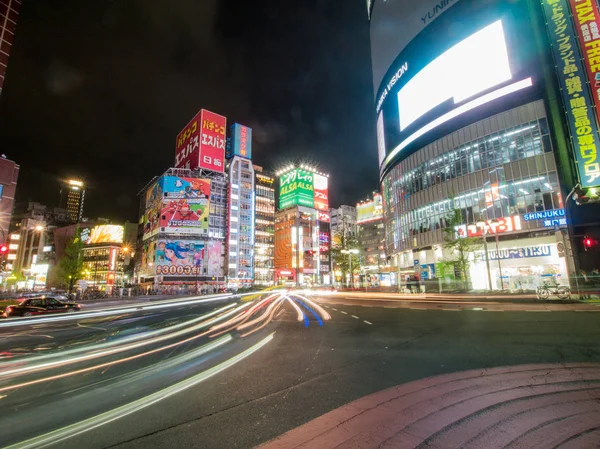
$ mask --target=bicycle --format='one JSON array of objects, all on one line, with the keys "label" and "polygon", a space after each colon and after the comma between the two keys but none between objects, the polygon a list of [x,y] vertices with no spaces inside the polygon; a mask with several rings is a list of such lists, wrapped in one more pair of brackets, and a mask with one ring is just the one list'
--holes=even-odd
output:
[{"label": "bicycle", "polygon": [[537,298],[543,300],[548,299],[552,295],[556,295],[559,299],[563,300],[570,299],[571,295],[571,291],[569,287],[565,286],[562,286],[558,284],[552,285],[544,281],[543,285],[538,287],[536,292]]}]

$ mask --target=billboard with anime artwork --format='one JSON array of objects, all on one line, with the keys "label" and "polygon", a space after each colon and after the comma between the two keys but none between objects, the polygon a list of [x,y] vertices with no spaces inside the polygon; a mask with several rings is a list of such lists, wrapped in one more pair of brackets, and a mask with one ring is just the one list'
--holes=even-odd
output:
[{"label": "billboard with anime artwork", "polygon": [[205,259],[208,255],[203,241],[193,241],[159,240],[156,245],[155,254],[156,274],[173,276],[178,275],[184,276],[189,275],[200,275],[204,274]]},{"label": "billboard with anime artwork", "polygon": [[163,193],[162,206],[160,213],[159,223],[160,231],[175,234],[196,234],[200,231],[207,231],[208,227],[210,188],[210,180],[195,178],[187,178],[171,176],[165,176],[160,181]]},{"label": "billboard with anime artwork", "polygon": [[155,235],[159,232],[159,221],[163,197],[162,188],[159,182],[155,182],[146,192],[145,207],[145,212],[141,220],[144,228],[143,239],[147,239]]}]

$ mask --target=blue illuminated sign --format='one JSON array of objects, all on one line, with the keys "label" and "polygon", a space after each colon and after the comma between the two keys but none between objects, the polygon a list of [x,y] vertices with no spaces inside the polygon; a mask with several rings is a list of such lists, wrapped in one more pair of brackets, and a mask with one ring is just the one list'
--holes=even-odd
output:
[{"label": "blue illuminated sign", "polygon": [[525,221],[541,220],[552,219],[556,219],[565,218],[566,214],[564,209],[555,209],[553,210],[549,210],[538,212],[524,214],[523,217]]},{"label": "blue illuminated sign", "polygon": [[252,133],[252,129],[248,127],[235,123],[230,127],[230,144],[228,148],[227,155],[228,158],[235,156],[243,157],[251,160]]}]

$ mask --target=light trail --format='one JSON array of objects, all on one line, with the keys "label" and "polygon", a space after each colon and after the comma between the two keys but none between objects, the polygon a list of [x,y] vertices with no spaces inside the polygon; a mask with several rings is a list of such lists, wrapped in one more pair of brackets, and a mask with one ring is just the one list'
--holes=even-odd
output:
[{"label": "light trail", "polygon": [[321,306],[305,297],[298,294],[293,294],[296,296],[309,304],[315,308],[321,315],[324,320],[331,320],[331,315],[322,307]]},{"label": "light trail", "polygon": [[291,298],[286,295],[285,299],[286,297],[287,302],[293,306],[297,313],[297,320],[300,322],[304,320],[304,314],[302,310],[300,308]]},{"label": "light trail", "polygon": [[9,446],[4,449],[21,449],[40,448],[50,446],[75,436],[117,420],[143,409],[196,385],[245,359],[266,345],[275,337],[273,333],[243,352],[205,371],[145,397],[96,416],[45,434]]},{"label": "light trail", "polygon": [[79,320],[83,318],[92,318],[106,316],[111,316],[136,312],[152,310],[156,310],[181,306],[198,304],[221,301],[232,297],[232,295],[224,295],[211,298],[201,297],[193,297],[185,299],[173,300],[166,302],[155,303],[147,305],[142,304],[121,308],[123,307],[105,309],[101,309],[96,311],[71,313],[58,316],[49,316],[41,318],[13,318],[5,319],[0,322],[0,328],[7,327],[15,327],[35,324]]},{"label": "light trail", "polygon": [[[111,343],[104,343],[88,347],[84,347],[71,350],[71,354],[75,352],[79,353],[84,352],[89,354],[81,356],[49,362],[26,366],[14,369],[2,370],[2,364],[0,364],[0,378],[13,375],[41,371],[59,366],[63,366],[123,352],[170,339],[210,326],[215,320],[205,323],[201,322],[213,316],[218,315],[225,310],[230,308],[235,305],[233,304],[213,312],[200,317],[168,328],[147,333],[143,336],[147,341],[122,345],[114,348],[94,353],[89,352],[101,347],[111,346]],[[56,357],[64,357],[68,351],[65,351],[65,353],[35,357],[34,359],[38,359]],[[188,326],[195,322],[200,322],[200,324],[173,332],[175,328]],[[30,362],[31,360],[20,359],[17,364],[25,362]],[[4,364],[15,365],[17,362],[13,362]],[[156,337],[165,333],[169,334],[156,338]]]}]

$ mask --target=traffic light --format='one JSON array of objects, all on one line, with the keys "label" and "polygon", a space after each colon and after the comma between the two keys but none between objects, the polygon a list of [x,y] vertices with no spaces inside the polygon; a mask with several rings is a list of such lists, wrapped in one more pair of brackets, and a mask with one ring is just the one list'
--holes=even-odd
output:
[{"label": "traffic light", "polygon": [[599,189],[597,188],[584,188],[577,186],[574,190],[573,194],[573,198],[577,205],[589,204],[594,203],[600,202]]},{"label": "traffic light", "polygon": [[0,245],[0,253],[2,254],[4,254],[8,251],[8,247],[6,245],[2,245],[1,247]]},{"label": "traffic light", "polygon": [[585,236],[587,237],[584,237],[583,243],[585,251],[587,251],[593,247],[597,242],[589,237]]}]

